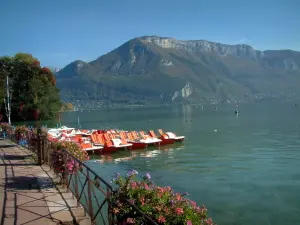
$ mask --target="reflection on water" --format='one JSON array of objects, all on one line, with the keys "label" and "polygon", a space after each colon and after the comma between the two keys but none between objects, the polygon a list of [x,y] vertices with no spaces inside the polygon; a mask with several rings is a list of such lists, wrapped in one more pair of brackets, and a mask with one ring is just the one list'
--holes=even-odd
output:
[{"label": "reflection on water", "polygon": [[183,121],[184,129],[185,131],[189,131],[193,129],[191,128],[192,124],[192,106],[188,105],[182,106],[183,108]]},{"label": "reflection on water", "polygon": [[165,158],[167,153],[167,158],[174,158],[176,152],[184,149],[184,145],[182,144],[176,144],[178,145],[166,146],[162,146],[157,149],[153,148],[153,149],[138,150],[126,151],[126,150],[118,152],[112,154],[96,155],[90,155],[91,161],[94,162],[102,164],[107,163],[113,163],[117,164],[117,163],[129,161],[138,158],[149,158],[162,157],[163,153]]}]

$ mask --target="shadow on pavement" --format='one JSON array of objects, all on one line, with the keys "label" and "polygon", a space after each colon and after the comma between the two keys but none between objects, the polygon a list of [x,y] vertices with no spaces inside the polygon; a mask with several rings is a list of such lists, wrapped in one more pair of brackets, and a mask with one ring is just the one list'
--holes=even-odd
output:
[{"label": "shadow on pavement", "polygon": [[5,160],[23,160],[27,158],[32,158],[32,155],[9,155],[3,154],[1,155],[0,156],[1,158]]},{"label": "shadow on pavement", "polygon": [[11,145],[0,145],[0,148],[9,148],[18,146],[13,144]]},{"label": "shadow on pavement", "polygon": [[[11,151],[8,149],[17,145],[0,145],[0,163],[0,171],[3,175],[0,180],[0,190],[3,191],[3,199],[1,196],[0,205],[0,225],[5,225],[10,224],[19,225],[48,224],[50,221],[50,224],[79,224],[76,220],[74,215],[71,209],[62,193],[53,190],[54,186],[52,180],[49,176],[45,176],[45,171],[39,167],[36,163],[32,162],[32,155],[23,153],[17,154],[11,154],[16,152]],[[65,212],[69,210],[71,214],[66,219]],[[42,192],[45,188],[46,193]],[[69,222],[64,222],[65,219]]]},{"label": "shadow on pavement", "polygon": [[[46,178],[42,178],[27,176],[17,176],[15,177],[14,177],[6,179],[6,188],[10,189],[19,190],[24,190],[41,189],[53,188],[52,182],[50,182],[48,177]],[[42,185],[40,187],[39,183],[39,181]]]}]

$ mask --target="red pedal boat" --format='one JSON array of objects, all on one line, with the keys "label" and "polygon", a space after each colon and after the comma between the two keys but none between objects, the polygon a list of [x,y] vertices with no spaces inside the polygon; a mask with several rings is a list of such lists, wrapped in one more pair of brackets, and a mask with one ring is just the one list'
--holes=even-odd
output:
[{"label": "red pedal boat", "polygon": [[143,149],[147,148],[148,144],[144,142],[142,142],[139,140],[134,138],[133,134],[130,132],[127,133],[127,138],[126,138],[126,134],[123,130],[121,133],[120,131],[120,137],[127,140],[128,143],[132,144],[132,149]]},{"label": "red pedal boat", "polygon": [[173,142],[183,142],[185,138],[185,136],[177,136],[175,133],[171,132],[163,132],[163,131],[162,129],[158,129],[158,131],[160,134],[161,135],[166,135],[169,137],[167,138],[175,141]]}]

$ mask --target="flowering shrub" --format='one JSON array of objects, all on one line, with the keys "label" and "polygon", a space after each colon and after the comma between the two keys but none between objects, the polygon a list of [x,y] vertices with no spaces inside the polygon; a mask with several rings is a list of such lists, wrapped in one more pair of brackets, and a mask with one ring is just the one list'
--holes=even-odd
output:
[{"label": "flowering shrub", "polygon": [[9,134],[11,131],[11,127],[8,123],[4,122],[0,123],[0,136],[6,137],[8,133]]},{"label": "flowering shrub", "polygon": [[51,70],[49,68],[45,67],[44,68],[43,66],[42,71],[46,73],[51,73]]},{"label": "flowering shrub", "polygon": [[[173,225],[213,225],[212,219],[207,217],[207,209],[203,206],[198,206],[195,202],[183,197],[183,195],[174,191],[169,186],[165,187],[160,187],[153,184],[150,174],[148,172],[140,181],[136,179],[138,172],[134,170],[127,174],[126,178],[121,177],[118,173],[114,179],[114,183],[118,186],[118,191],[114,192],[112,202],[113,211],[117,218],[120,224],[147,224],[144,217],[136,212],[132,206],[132,203],[145,214],[160,224]],[[128,202],[124,199],[129,199],[129,204]]]},{"label": "flowering shrub", "polygon": [[11,130],[11,125],[10,127],[9,123],[5,122],[1,122],[3,123],[0,123],[0,127],[2,131],[4,131],[9,132],[7,131]]},{"label": "flowering shrub", "polygon": [[36,59],[33,63],[33,65],[40,67],[38,66],[40,66],[40,62],[37,60]]},{"label": "flowering shrub", "polygon": [[21,126],[16,126],[15,131],[15,135],[17,143],[21,145],[21,146],[25,146],[28,142],[27,143],[28,136],[30,131],[28,127],[24,125],[19,125]]},{"label": "flowering shrub", "polygon": [[24,125],[19,125],[21,126],[16,126],[15,130],[15,134],[17,135],[24,136],[28,134],[29,130],[29,129],[28,127]]},{"label": "flowering shrub", "polygon": [[[76,158],[81,161],[85,161],[90,159],[86,151],[83,151],[76,143],[72,142],[68,142],[64,141],[65,142],[52,142],[52,146],[53,150],[52,155],[52,166],[55,172],[58,173],[62,173],[66,172],[69,174],[73,172],[75,172],[75,168],[77,167],[77,163],[72,159],[74,158],[69,157],[66,159],[67,165],[64,164],[63,155],[63,154],[62,150],[65,149],[66,150],[72,155]],[[66,166],[67,167],[67,171],[65,171]]]}]

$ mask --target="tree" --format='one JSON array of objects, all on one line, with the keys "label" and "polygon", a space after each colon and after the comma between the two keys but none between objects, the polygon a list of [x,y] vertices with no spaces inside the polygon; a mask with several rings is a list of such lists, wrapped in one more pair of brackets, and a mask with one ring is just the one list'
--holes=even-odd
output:
[{"label": "tree", "polygon": [[5,73],[1,72],[3,73],[0,73],[0,105],[3,104],[5,95],[5,89],[6,91],[5,86],[5,77],[6,77]]},{"label": "tree", "polygon": [[58,111],[63,112],[65,111],[65,106],[66,105],[62,104],[60,110]]},{"label": "tree", "polygon": [[66,103],[65,105],[65,109],[68,110],[74,110],[74,107],[72,103]]},{"label": "tree", "polygon": [[[45,120],[54,118],[61,106],[59,95],[59,91],[56,87],[55,77],[51,71],[51,70],[45,67],[41,68],[38,60],[31,55],[24,53],[19,53],[12,57],[4,57],[0,58],[0,86],[3,87],[3,79],[8,75],[10,79],[10,83],[9,84],[11,93],[12,117],[15,120],[30,120],[34,119],[34,112],[38,111],[39,119]],[[1,89],[0,96],[3,100],[3,94]]]},{"label": "tree", "polygon": [[38,66],[40,66],[40,65],[39,61],[30,54],[24,53],[18,53],[14,56],[14,60],[17,61],[19,61],[25,63],[29,65],[34,64]]}]

